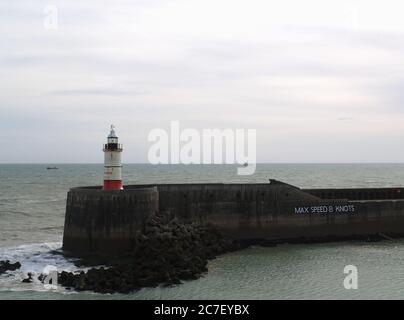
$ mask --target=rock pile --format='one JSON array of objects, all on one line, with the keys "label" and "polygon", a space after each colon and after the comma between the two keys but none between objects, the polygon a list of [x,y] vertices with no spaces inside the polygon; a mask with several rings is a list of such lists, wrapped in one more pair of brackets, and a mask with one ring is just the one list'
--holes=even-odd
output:
[{"label": "rock pile", "polygon": [[112,293],[116,292],[127,293],[145,287],[153,287],[161,284],[166,285],[180,284],[182,280],[196,279],[207,270],[207,261],[220,254],[238,249],[238,247],[233,241],[226,239],[214,228],[191,224],[183,224],[174,219],[168,220],[164,217],[154,216],[146,225],[143,232],[136,239],[135,250],[130,257],[130,262],[117,264],[103,268],[93,268],[85,272],[76,273],[60,272],[58,279],[59,284],[78,291],[87,290],[103,293]]}]

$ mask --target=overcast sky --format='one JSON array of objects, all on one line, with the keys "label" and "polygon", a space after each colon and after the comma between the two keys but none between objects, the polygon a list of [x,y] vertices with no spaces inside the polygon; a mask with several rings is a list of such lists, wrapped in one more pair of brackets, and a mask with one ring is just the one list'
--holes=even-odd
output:
[{"label": "overcast sky", "polygon": [[[169,128],[171,120],[180,121],[182,128],[241,128],[257,130],[257,162],[404,162],[404,1],[374,1],[284,0],[280,1],[194,0],[171,1],[153,0],[104,1],[68,0],[43,1],[1,0],[0,5],[0,138],[3,142],[0,154],[0,162],[103,162],[101,148],[112,122],[125,148],[123,162],[147,162],[148,134],[152,128]],[[47,28],[49,4],[57,7],[58,29]]]}]

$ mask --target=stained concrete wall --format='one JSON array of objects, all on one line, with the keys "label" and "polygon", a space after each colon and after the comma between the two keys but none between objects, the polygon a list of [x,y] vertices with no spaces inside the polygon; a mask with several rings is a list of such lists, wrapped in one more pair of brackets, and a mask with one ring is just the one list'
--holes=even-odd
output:
[{"label": "stained concrete wall", "polygon": [[[404,234],[404,200],[358,201],[344,199],[321,199],[321,194],[327,194],[327,190],[306,192],[293,186],[276,181],[267,184],[174,184],[125,186],[124,191],[105,191],[98,188],[73,188],[68,195],[63,249],[74,252],[108,252],[121,253],[132,249],[134,245],[134,237],[142,228],[146,219],[156,212],[176,217],[183,221],[214,225],[224,233],[236,239],[264,239],[275,240],[279,239],[318,238],[333,236],[342,237],[380,233]],[[344,207],[354,208],[351,212],[326,213],[309,211],[314,209]],[[297,213],[297,208],[308,209],[308,213]]]},{"label": "stained concrete wall", "polygon": [[[404,200],[364,201],[348,201],[345,197],[330,199],[321,199],[314,193],[309,193],[290,185],[274,181],[270,184],[174,185],[159,185],[160,211],[168,212],[186,221],[193,221],[212,224],[228,235],[240,239],[274,239],[297,238],[318,238],[332,236],[338,236],[363,235],[381,233],[387,233],[404,234]],[[334,206],[347,206],[352,205],[355,211],[344,213],[314,213],[300,214],[296,213],[295,208],[300,207]],[[365,189],[364,194],[376,193],[376,190]],[[380,194],[386,195],[391,194],[391,190],[383,190]],[[359,189],[353,189],[355,195],[361,194]],[[339,194],[349,196],[341,190]]]},{"label": "stained concrete wall", "polygon": [[404,188],[348,188],[344,189],[303,189],[303,191],[307,192],[315,196],[325,199],[337,199],[360,200],[373,200],[396,199],[404,199]]},{"label": "stained concrete wall", "polygon": [[233,237],[243,239],[263,237],[268,237],[268,227],[273,226],[285,211],[285,205],[293,203],[317,203],[322,202],[317,197],[304,193],[300,189],[286,184],[274,182],[270,184],[224,184],[158,185],[160,207],[160,211],[173,215],[184,221],[215,225],[223,232]]},{"label": "stained concrete wall", "polygon": [[67,199],[63,241],[63,249],[68,252],[78,253],[95,252],[102,252],[109,253],[130,251],[133,247],[136,234],[141,231],[147,218],[158,211],[158,192],[156,187],[150,187],[146,188],[135,188],[123,191],[105,191],[100,188],[79,188],[71,189],[68,194]]}]

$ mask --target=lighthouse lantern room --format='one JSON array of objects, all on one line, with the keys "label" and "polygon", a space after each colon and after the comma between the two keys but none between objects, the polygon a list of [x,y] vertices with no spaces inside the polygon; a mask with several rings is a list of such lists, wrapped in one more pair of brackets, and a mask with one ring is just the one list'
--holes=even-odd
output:
[{"label": "lighthouse lantern room", "polygon": [[122,172],[121,155],[123,150],[122,145],[118,143],[118,137],[116,136],[115,129],[113,125],[111,125],[111,130],[108,136],[107,141],[103,148],[104,154],[104,181],[103,190],[123,190],[122,176]]}]

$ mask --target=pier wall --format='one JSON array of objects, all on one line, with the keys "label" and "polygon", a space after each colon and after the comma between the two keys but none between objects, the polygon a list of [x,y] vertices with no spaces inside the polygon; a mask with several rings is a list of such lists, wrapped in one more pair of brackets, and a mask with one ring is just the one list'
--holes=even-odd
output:
[{"label": "pier wall", "polygon": [[100,252],[105,253],[124,252],[132,250],[134,245],[133,241],[137,232],[141,231],[147,218],[158,211],[158,192],[156,187],[142,188],[135,188],[123,191],[118,190],[114,191],[105,191],[100,188],[93,188],[75,188],[70,190],[67,197],[66,211],[63,241],[63,250],[70,252],[77,253]]},{"label": "pier wall", "polygon": [[315,196],[319,197],[323,199],[337,199],[360,200],[370,200],[403,199],[404,195],[404,188],[348,188],[346,189],[304,189],[303,191],[307,192]]},{"label": "pier wall", "polygon": [[[225,234],[236,239],[245,240],[264,239],[268,240],[299,239],[316,239],[338,237],[353,237],[380,233],[404,235],[404,198],[393,198],[397,189],[373,189],[352,189],[350,194],[344,189],[331,189],[305,190],[274,180],[266,184],[176,184],[127,186],[121,191],[105,191],[98,187],[76,188],[70,190],[68,194],[65,223],[63,249],[74,253],[83,252],[110,253],[123,253],[133,249],[135,235],[141,231],[147,218],[157,213],[171,216],[185,222],[214,225]],[[386,195],[383,200],[356,200],[360,194],[377,194]]]}]

